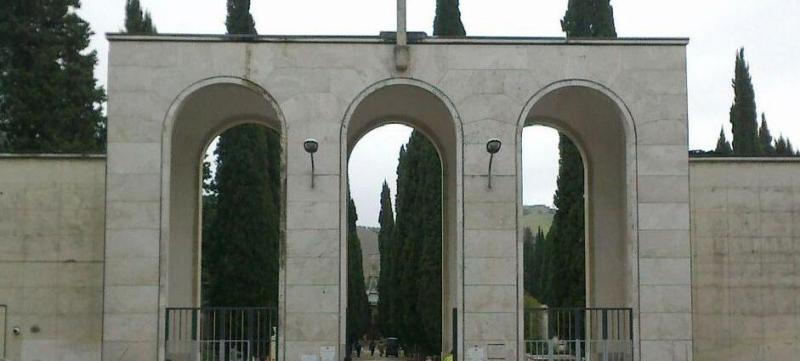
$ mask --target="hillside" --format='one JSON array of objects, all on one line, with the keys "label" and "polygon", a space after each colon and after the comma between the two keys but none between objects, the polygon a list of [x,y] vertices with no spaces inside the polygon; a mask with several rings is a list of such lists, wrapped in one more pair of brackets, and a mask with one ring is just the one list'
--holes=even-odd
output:
[{"label": "hillside", "polygon": [[523,215],[521,221],[521,225],[524,227],[529,227],[534,234],[539,226],[540,226],[545,234],[546,234],[549,228],[556,210],[545,205],[525,205],[523,208]]},{"label": "hillside", "polygon": [[361,244],[362,251],[363,273],[367,287],[370,287],[370,279],[373,278],[377,280],[379,274],[380,262],[380,257],[378,245],[378,236],[379,228],[358,226],[357,229],[358,234]]}]

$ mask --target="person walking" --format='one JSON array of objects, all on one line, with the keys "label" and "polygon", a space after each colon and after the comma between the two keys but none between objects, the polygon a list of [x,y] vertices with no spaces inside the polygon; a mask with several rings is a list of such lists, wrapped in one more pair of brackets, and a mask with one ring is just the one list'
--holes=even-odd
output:
[{"label": "person walking", "polygon": [[359,358],[361,357],[361,353],[362,347],[361,341],[358,339],[356,339],[355,344],[356,357]]},{"label": "person walking", "polygon": [[375,350],[376,345],[374,339],[371,339],[369,344],[369,348],[371,356],[374,356]]}]

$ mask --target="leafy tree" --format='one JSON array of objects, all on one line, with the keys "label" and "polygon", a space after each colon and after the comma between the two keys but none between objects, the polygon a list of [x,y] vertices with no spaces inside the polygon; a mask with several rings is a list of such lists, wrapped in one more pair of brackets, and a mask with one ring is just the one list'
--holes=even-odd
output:
[{"label": "leafy tree", "polygon": [[749,66],[746,62],[744,55],[744,48],[740,48],[737,54],[735,65],[735,76],[732,82],[732,86],[734,90],[734,101],[730,111],[730,121],[732,125],[733,138],[732,145],[734,154],[738,156],[756,156],[760,154],[758,143],[758,127],[756,110],[755,97],[752,81],[749,71]]},{"label": "leafy tree", "polygon": [[725,156],[730,156],[733,152],[730,144],[727,140],[723,129],[721,129],[715,150],[716,155]]},{"label": "leafy tree", "polygon": [[348,278],[347,325],[347,339],[351,342],[363,336],[366,332],[369,326],[370,318],[370,310],[366,292],[363,270],[362,251],[359,237],[358,236],[356,223],[358,218],[356,206],[348,194]]},{"label": "leafy tree", "polygon": [[157,30],[153,24],[149,11],[143,11],[139,0],[127,0],[125,12],[125,32],[131,34],[156,34]]},{"label": "leafy tree", "polygon": [[0,132],[5,139],[2,152],[32,153],[37,152],[52,152],[99,153],[105,151],[105,117],[101,108],[106,98],[104,89],[96,84],[93,73],[97,60],[96,51],[86,51],[92,32],[88,24],[73,10],[80,7],[80,0],[53,0],[43,4],[37,1],[10,0],[4,3],[0,16],[0,109]]},{"label": "leafy tree", "polygon": [[766,114],[762,113],[762,117],[761,124],[758,131],[758,137],[761,155],[771,156],[775,154],[775,149],[773,143],[773,138],[768,127],[765,115]]}]

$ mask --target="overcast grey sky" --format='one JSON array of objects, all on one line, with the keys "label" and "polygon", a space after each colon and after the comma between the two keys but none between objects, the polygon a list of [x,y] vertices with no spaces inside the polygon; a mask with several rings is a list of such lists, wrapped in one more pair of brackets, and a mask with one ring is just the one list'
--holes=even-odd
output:
[{"label": "overcast grey sky", "polygon": [[[800,143],[800,116],[794,106],[798,96],[795,88],[800,82],[800,44],[796,41],[800,31],[800,0],[612,0],[618,35],[624,37],[689,37],[688,62],[690,148],[712,149],[721,125],[730,136],[728,115],[733,93],[730,85],[736,48],[745,46],[755,88],[758,111],[766,113],[773,135],[783,134]],[[252,10],[260,34],[311,34],[374,35],[383,30],[393,30],[395,26],[395,0],[252,0]],[[563,36],[559,22],[566,8],[567,0],[461,0],[462,19],[469,35],[496,36]],[[408,130],[395,127],[380,131],[385,141],[371,141],[372,134],[362,141],[372,145],[370,158],[353,153],[351,168],[359,167],[364,173],[350,181],[362,224],[376,224],[380,186],[384,177],[393,175],[398,146],[407,140]],[[150,10],[160,33],[225,33],[225,0],[141,0],[143,6]],[[525,177],[525,204],[551,204],[557,166],[556,137],[552,131],[531,131],[524,139],[525,173],[536,171],[537,177]],[[107,42],[102,34],[123,29],[125,0],[83,0],[79,14],[89,21],[95,33],[91,46],[99,52],[100,63],[96,71],[98,79],[105,85],[107,66]],[[408,29],[431,32],[436,0],[408,0]],[[360,167],[361,162],[374,162],[382,167]],[[368,148],[359,143],[358,148]]]}]

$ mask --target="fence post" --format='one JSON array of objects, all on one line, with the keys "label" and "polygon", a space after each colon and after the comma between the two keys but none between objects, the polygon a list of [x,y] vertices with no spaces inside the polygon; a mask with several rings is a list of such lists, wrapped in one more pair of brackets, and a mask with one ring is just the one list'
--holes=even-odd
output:
[{"label": "fence post", "polygon": [[452,308],[452,343],[453,361],[458,361],[458,315],[457,308]]}]

